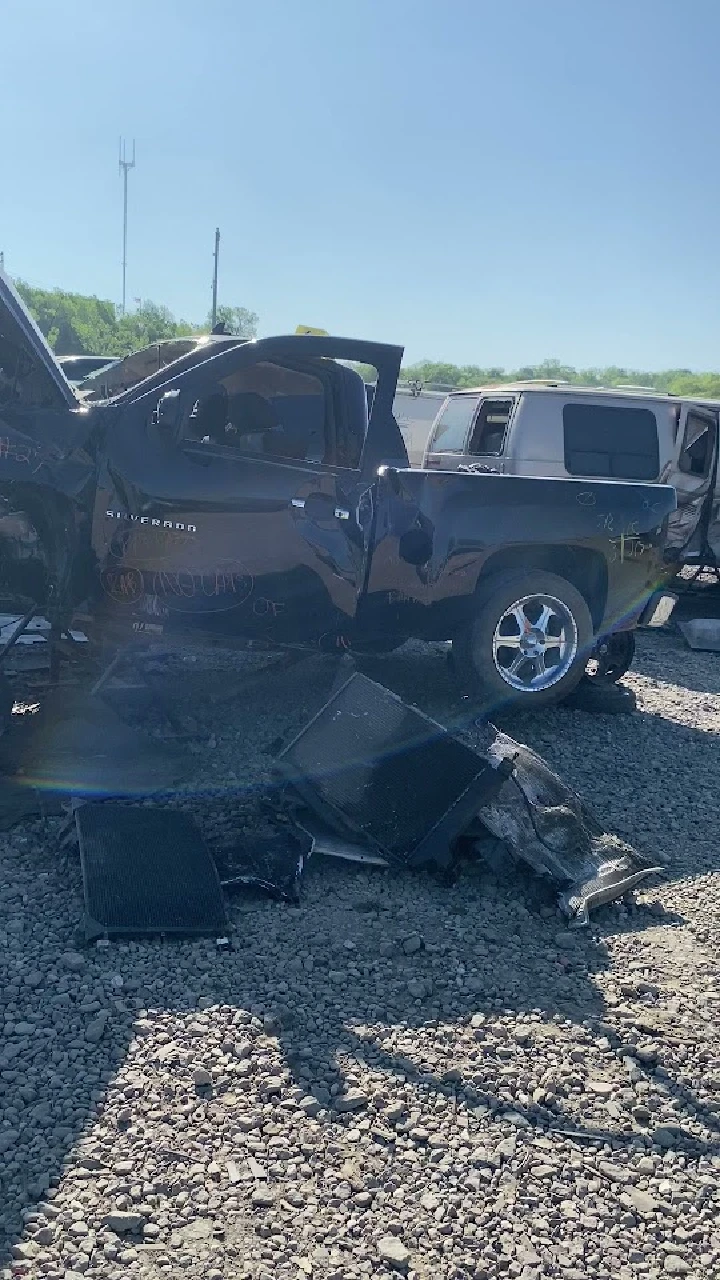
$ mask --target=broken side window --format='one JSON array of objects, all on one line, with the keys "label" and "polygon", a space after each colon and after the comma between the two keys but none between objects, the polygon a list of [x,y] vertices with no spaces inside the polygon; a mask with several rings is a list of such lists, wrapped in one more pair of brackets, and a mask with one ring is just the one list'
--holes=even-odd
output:
[{"label": "broken side window", "polygon": [[482,402],[474,427],[468,453],[475,455],[489,455],[498,456],[502,454],[507,427],[511,416],[514,402],[512,398],[498,398]]},{"label": "broken side window", "polygon": [[713,451],[714,433],[711,429],[712,421],[708,416],[690,411],[687,415],[683,442],[678,464],[681,471],[687,474],[703,477],[708,473],[712,459]]},{"label": "broken side window", "polygon": [[437,420],[430,449],[434,452],[449,453],[464,453],[468,434],[480,397],[460,395],[447,400]]}]

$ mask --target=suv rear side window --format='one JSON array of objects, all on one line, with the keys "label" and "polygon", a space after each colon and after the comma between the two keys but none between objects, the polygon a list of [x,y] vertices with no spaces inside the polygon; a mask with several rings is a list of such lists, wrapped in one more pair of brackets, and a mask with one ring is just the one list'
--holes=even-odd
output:
[{"label": "suv rear side window", "polygon": [[679,459],[679,469],[684,473],[702,477],[708,474],[712,460],[714,439],[713,422],[709,416],[688,412],[682,448]]},{"label": "suv rear side window", "polygon": [[514,403],[512,399],[494,399],[483,401],[476,420],[468,452],[474,455],[498,455],[502,454],[506,431]]},{"label": "suv rear side window", "polygon": [[563,407],[564,446],[565,468],[571,475],[645,481],[655,480],[659,472],[659,455],[658,432],[655,414],[646,408],[617,407],[587,404],[569,403]]},{"label": "suv rear side window", "polygon": [[431,452],[451,453],[464,453],[468,432],[479,401],[479,397],[467,396],[458,396],[448,399],[435,426],[431,448]]}]

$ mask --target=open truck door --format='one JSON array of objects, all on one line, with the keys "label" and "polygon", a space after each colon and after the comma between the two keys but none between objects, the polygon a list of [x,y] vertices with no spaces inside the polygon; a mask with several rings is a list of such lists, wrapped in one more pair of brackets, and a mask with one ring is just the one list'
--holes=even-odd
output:
[{"label": "open truck door", "polygon": [[[103,443],[93,525],[93,546],[107,608],[137,631],[205,630],[281,643],[323,643],[352,627],[366,575],[374,517],[374,482],[379,463],[405,453],[391,410],[403,349],[347,339],[304,335],[263,339],[235,347],[168,378],[163,387],[139,388],[112,404],[113,423]],[[377,370],[377,385],[369,417],[365,383],[352,364],[370,364]]]}]

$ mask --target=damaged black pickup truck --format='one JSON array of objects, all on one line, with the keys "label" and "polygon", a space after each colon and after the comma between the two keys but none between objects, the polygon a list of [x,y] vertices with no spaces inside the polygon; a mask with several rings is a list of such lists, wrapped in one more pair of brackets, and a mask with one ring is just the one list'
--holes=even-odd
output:
[{"label": "damaged black pickup truck", "polygon": [[609,636],[662,615],[661,550],[667,518],[676,505],[673,489],[657,485],[412,470],[392,409],[403,348],[364,341],[314,336],[275,337],[246,342],[221,338],[192,343],[185,355],[148,373],[105,400],[74,391],[9,281],[0,276],[0,607],[22,618],[43,612],[61,637],[79,616],[89,636],[158,641],[166,647],[217,642],[382,652],[407,639],[453,640],[458,670],[490,706],[513,700],[540,706],[563,699],[580,680],[596,647]]}]

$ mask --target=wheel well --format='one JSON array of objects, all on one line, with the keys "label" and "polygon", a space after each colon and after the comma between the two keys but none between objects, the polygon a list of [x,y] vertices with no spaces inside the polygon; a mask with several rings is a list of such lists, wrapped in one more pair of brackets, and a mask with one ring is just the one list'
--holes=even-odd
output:
[{"label": "wheel well", "polygon": [[73,513],[69,501],[38,486],[14,484],[0,488],[0,595],[10,607],[13,597],[21,606],[35,602],[41,611],[47,611],[54,599],[59,605],[73,569],[74,535]]},{"label": "wheel well", "polygon": [[605,610],[608,586],[606,562],[600,553],[583,548],[568,546],[532,546],[508,548],[493,554],[483,565],[476,588],[484,583],[489,576],[496,576],[520,570],[539,569],[561,576],[571,583],[583,596],[589,608],[595,630],[599,629]]}]

